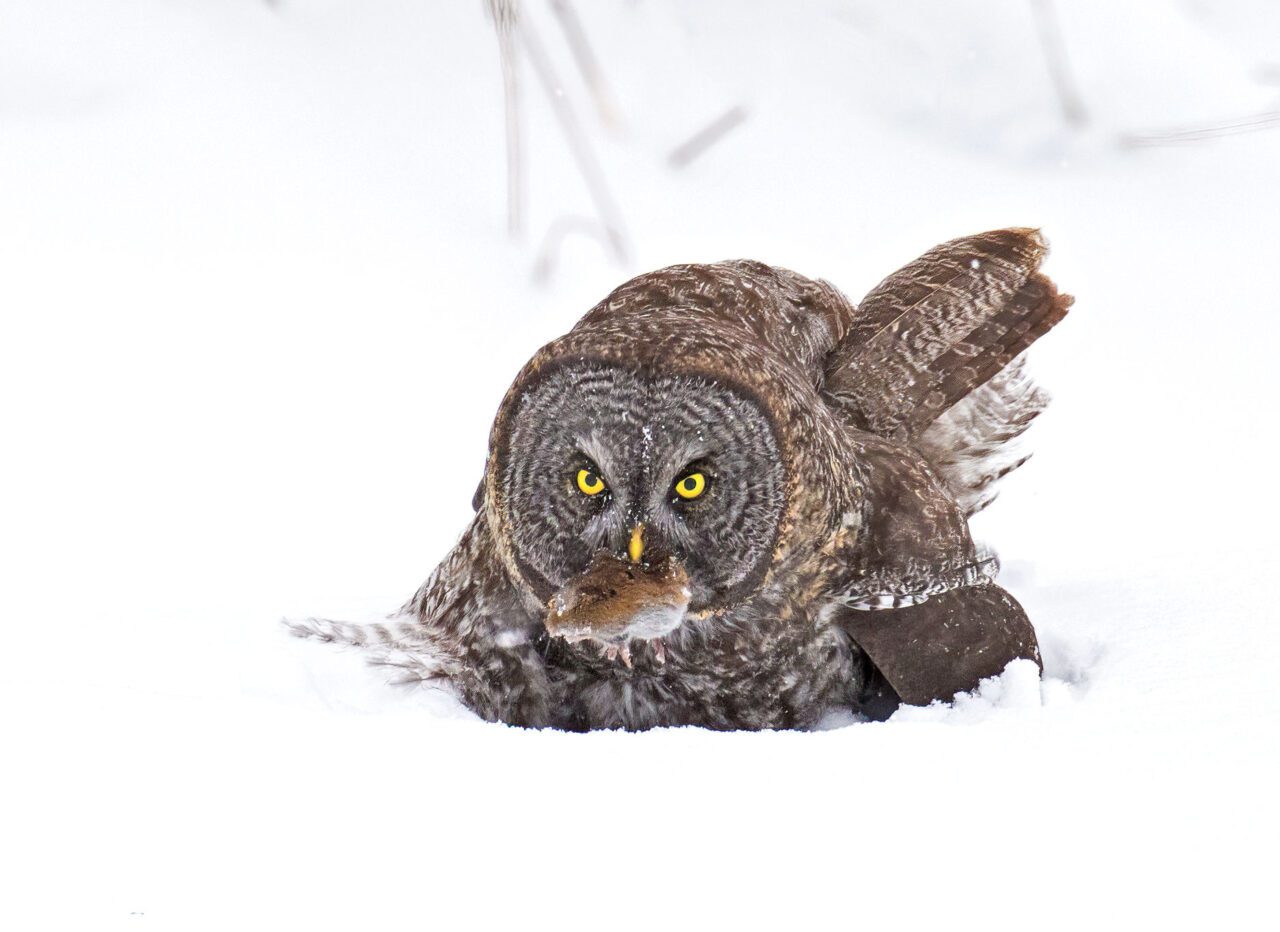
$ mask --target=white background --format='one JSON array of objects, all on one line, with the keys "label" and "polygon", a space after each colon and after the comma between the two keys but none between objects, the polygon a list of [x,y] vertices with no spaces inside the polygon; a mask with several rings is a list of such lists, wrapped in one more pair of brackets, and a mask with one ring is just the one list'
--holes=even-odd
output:
[{"label": "white background", "polygon": [[[547,5],[525,3],[620,207],[632,252],[619,263],[593,238],[569,237],[545,283],[531,274],[548,228],[593,208],[543,91],[523,68],[528,213],[523,237],[507,237],[502,96],[495,37],[481,3],[388,0],[0,0],[0,702],[0,921],[8,928],[728,927],[745,924],[806,927],[1262,926],[1273,913],[1278,725],[1276,419],[1280,236],[1280,14],[1270,2],[1059,2],[1062,35],[1089,119],[1083,128],[1064,123],[1028,2],[578,2],[621,120],[612,130],[600,120]],[[627,276],[665,264],[749,256],[830,280],[855,297],[935,242],[1007,224],[1042,226],[1054,247],[1046,270],[1078,300],[1068,320],[1034,350],[1033,368],[1057,399],[1033,432],[1036,455],[974,529],[1004,557],[1004,582],[1029,609],[1047,654],[1044,683],[1018,667],[960,702],[813,734],[535,734],[482,723],[440,693],[393,687],[354,655],[286,638],[281,616],[359,618],[398,607],[465,527],[493,412],[520,364]],[[684,170],[668,166],[668,152],[734,105],[749,118]],[[1123,140],[1233,122],[1259,122],[1257,131],[1144,148]]]}]

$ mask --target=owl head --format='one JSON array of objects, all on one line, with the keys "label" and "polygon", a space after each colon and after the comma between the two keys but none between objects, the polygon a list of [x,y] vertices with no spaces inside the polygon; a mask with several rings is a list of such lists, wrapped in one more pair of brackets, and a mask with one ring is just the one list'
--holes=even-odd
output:
[{"label": "owl head", "polygon": [[766,346],[680,300],[645,294],[628,325],[627,302],[613,302],[607,315],[588,315],[573,332],[542,349],[520,374],[504,401],[494,425],[483,498],[509,573],[529,605],[552,606],[550,617],[590,604],[590,621],[558,633],[613,643],[664,636],[690,617],[706,618],[754,597],[793,550],[792,540],[816,538],[805,531],[838,511],[839,485],[831,443],[838,431],[825,422],[813,386]]}]

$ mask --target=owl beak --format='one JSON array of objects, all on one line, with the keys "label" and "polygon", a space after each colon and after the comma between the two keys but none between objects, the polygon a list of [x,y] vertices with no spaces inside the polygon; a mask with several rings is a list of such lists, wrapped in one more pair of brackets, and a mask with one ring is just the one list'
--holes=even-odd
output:
[{"label": "owl beak", "polygon": [[644,542],[643,538],[644,524],[638,524],[633,528],[628,547],[628,555],[633,563],[640,563],[644,552]]}]

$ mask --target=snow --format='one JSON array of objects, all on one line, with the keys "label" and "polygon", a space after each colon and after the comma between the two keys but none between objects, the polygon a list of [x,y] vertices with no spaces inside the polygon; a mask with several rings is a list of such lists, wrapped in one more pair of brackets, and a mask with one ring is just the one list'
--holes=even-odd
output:
[{"label": "snow", "polygon": [[[1123,141],[1277,111],[1280,16],[1272,3],[1055,4],[1090,123],[1074,131],[1063,124],[1027,3],[808,1],[781,17],[765,2],[576,4],[624,119],[617,133],[602,127],[545,5],[527,4],[618,201],[635,254],[622,266],[593,238],[569,234],[545,284],[531,279],[547,229],[592,207],[544,95],[525,73],[528,229],[508,239],[498,46],[480,4],[371,0],[6,1],[0,8],[0,366],[3,750],[0,919],[7,929],[432,926],[872,925],[1007,928],[1257,926],[1270,910],[1278,773],[1276,447],[1280,129],[1144,149]],[[956,702],[806,734],[537,734],[481,723],[441,692],[394,687],[355,655],[285,637],[281,615],[360,619],[398,607],[465,527],[493,412],[521,363],[629,274],[671,263],[751,256],[828,279],[855,296],[939,240],[1003,225],[1041,225],[1054,247],[1047,269],[1078,303],[1031,360],[1056,401],[1033,432],[1036,455],[974,529],[1002,553],[1002,582],[1025,604],[1044,641],[1046,679],[1020,663]],[[668,153],[735,106],[746,119],[680,170]]]}]

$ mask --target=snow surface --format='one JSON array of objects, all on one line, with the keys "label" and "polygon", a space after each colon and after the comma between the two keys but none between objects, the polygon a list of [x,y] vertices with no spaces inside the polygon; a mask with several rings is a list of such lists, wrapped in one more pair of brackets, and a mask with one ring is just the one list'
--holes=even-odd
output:
[{"label": "snow surface", "polygon": [[[3,800],[0,807],[0,923],[6,928],[736,927],[1065,928],[1261,927],[1274,912],[1279,659],[1276,461],[1280,128],[1147,149],[1120,140],[1280,112],[1280,11],[1271,2],[1056,3],[1090,123],[1065,127],[1026,2],[800,2],[601,2],[576,4],[624,119],[616,132],[600,123],[545,4],[526,3],[619,201],[633,255],[620,265],[591,237],[569,235],[547,282],[531,281],[541,241],[557,218],[591,214],[591,204],[541,90],[523,73],[529,202],[525,237],[508,239],[498,47],[480,4],[374,0],[3,0],[0,4],[0,404]],[[281,615],[358,618],[399,606],[465,527],[493,410],[521,363],[627,275],[673,262],[754,257],[830,279],[855,296],[937,241],[1002,225],[1040,225],[1054,244],[1048,271],[1079,299],[1069,319],[1034,351],[1033,368],[1057,399],[1035,431],[1036,454],[976,527],[1004,556],[1003,581],[1027,607],[1044,640],[1047,678],[1020,664],[957,702],[808,734],[534,733],[481,723],[442,693],[391,687],[355,655],[286,638]],[[748,118],[683,170],[667,165],[670,151],[737,105]]]}]

